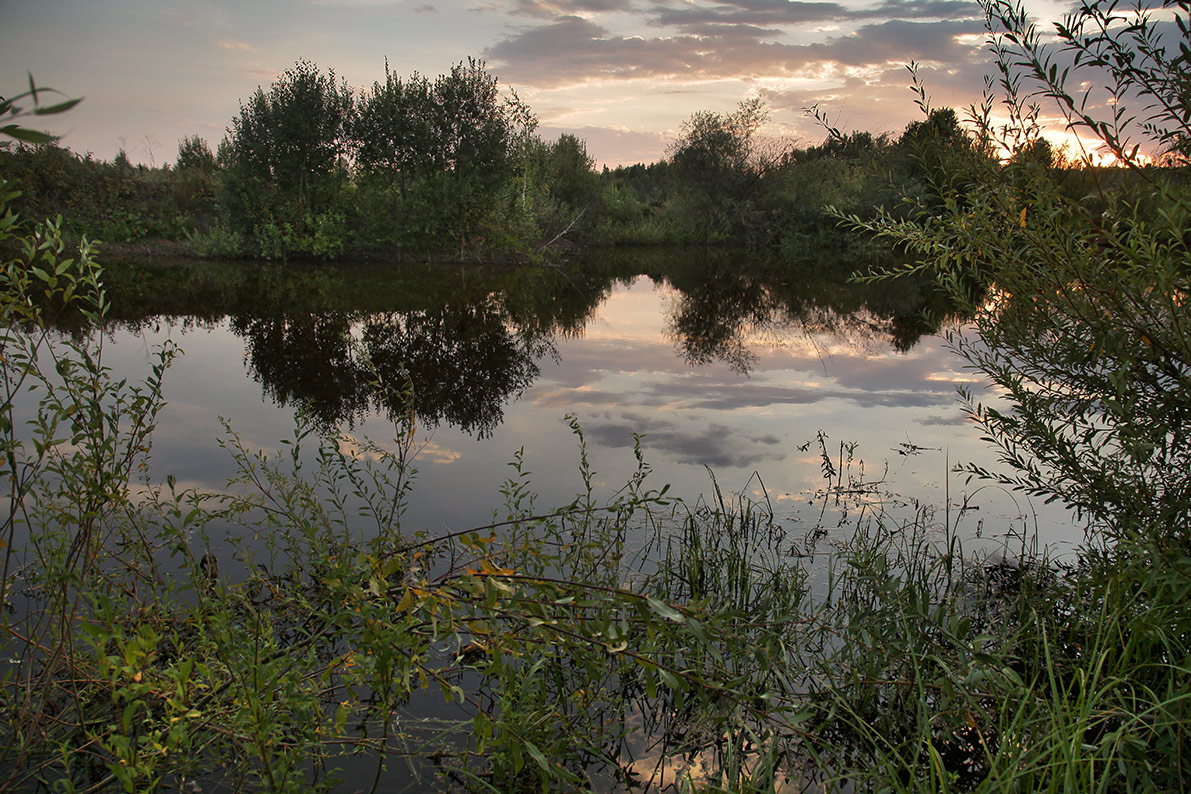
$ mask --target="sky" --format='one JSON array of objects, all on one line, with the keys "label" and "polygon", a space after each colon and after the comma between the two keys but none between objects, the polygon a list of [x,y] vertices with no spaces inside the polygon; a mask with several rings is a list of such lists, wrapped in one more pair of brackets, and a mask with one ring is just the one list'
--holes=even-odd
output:
[{"label": "sky", "polygon": [[[65,116],[46,117],[44,126],[74,151],[110,160],[122,147],[133,161],[158,166],[176,159],[178,141],[186,135],[201,135],[215,149],[243,100],[303,58],[363,89],[383,78],[386,60],[395,73],[435,76],[474,56],[535,111],[544,140],[568,131],[581,137],[600,166],[660,160],[688,117],[696,111],[730,112],[743,100],[760,96],[771,112],[764,132],[806,145],[819,142],[825,134],[805,109],[817,105],[835,128],[896,134],[917,117],[907,64],[916,61],[934,106],[963,108],[978,100],[991,67],[980,6],[969,0],[872,0],[868,2],[795,0],[327,0],[0,0],[0,94],[12,95],[26,88],[29,72],[39,84],[85,100]],[[1042,20],[1059,18],[1067,5],[1053,0],[1030,0],[1027,7]]]}]

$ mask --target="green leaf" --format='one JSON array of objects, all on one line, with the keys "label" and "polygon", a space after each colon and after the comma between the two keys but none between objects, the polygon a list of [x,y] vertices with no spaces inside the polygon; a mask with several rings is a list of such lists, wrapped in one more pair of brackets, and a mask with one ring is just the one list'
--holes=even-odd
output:
[{"label": "green leaf", "polygon": [[656,614],[664,619],[680,623],[684,621],[682,613],[663,602],[651,596],[647,596],[646,600],[651,610]]},{"label": "green leaf", "polygon": [[46,144],[51,143],[56,140],[56,137],[40,131],[33,130],[15,125],[7,125],[0,128],[0,134],[6,135],[17,140],[37,144]]},{"label": "green leaf", "polygon": [[533,759],[543,771],[550,772],[550,765],[542,751],[532,742],[527,740],[524,742],[525,748]]},{"label": "green leaf", "polygon": [[62,102],[48,107],[39,107],[34,110],[34,115],[49,115],[62,113],[69,110],[82,101],[81,97]]},{"label": "green leaf", "polygon": [[661,667],[657,668],[658,675],[664,684],[672,690],[681,691],[686,689],[686,682],[677,676],[672,672]]},{"label": "green leaf", "polygon": [[702,643],[706,645],[710,645],[710,639],[701,622],[692,618],[687,621],[689,627],[693,635]]}]

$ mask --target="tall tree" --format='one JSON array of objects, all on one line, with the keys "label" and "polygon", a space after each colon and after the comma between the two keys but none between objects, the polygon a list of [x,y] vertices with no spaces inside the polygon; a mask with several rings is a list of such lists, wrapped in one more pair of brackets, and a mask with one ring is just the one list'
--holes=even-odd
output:
[{"label": "tall tree", "polygon": [[359,113],[352,127],[358,169],[383,190],[386,182],[398,186],[392,205],[396,221],[405,231],[405,243],[418,247],[435,247],[449,238],[458,244],[462,256],[480,229],[497,227],[494,219],[513,202],[512,182],[521,166],[523,152],[536,123],[529,109],[514,95],[504,96],[495,77],[487,72],[482,61],[469,58],[432,82],[416,74],[404,80],[387,70],[384,84],[376,83],[360,103]]},{"label": "tall tree", "polygon": [[599,194],[599,177],[594,170],[594,160],[588,153],[584,141],[573,134],[563,134],[549,148],[546,177],[551,195],[570,210],[581,211]]},{"label": "tall tree", "polygon": [[675,191],[675,202],[692,233],[706,242],[713,242],[736,233],[749,214],[749,206],[763,170],[757,160],[757,133],[769,115],[762,100],[755,98],[741,102],[735,112],[726,114],[704,111],[695,112],[683,125],[681,137],[670,146],[668,151]]},{"label": "tall tree", "polygon": [[295,222],[328,209],[346,175],[340,162],[348,152],[348,128],[354,108],[354,96],[345,81],[337,80],[333,71],[323,72],[312,62],[301,60],[282,74],[267,92],[260,87],[241,108],[227,132],[227,150],[237,178],[232,182],[242,209],[278,213]]},{"label": "tall tree", "polygon": [[431,82],[415,72],[405,80],[391,71],[386,60],[384,83],[374,83],[370,91],[362,98],[352,125],[352,134],[357,169],[364,174],[380,176],[398,184],[401,197],[406,197],[409,184],[415,179],[428,173],[433,168],[429,160],[434,132],[433,128]]},{"label": "tall tree", "polygon": [[440,76],[433,86],[434,112],[433,148],[430,160],[437,173],[437,202],[448,227],[445,231],[458,239],[462,257],[469,238],[495,215],[501,203],[512,199],[510,187],[518,165],[518,155],[537,123],[531,112],[515,94],[505,98],[499,91],[497,78],[487,72],[483,62],[469,58],[467,62],[456,64],[449,74]]}]

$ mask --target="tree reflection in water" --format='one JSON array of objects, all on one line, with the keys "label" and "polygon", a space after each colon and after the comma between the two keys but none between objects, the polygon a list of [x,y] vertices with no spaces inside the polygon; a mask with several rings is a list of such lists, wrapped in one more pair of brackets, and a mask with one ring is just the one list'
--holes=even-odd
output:
[{"label": "tree reflection in water", "polygon": [[[315,422],[327,428],[353,425],[373,411],[395,417],[412,409],[424,427],[446,423],[480,439],[491,435],[503,420],[505,407],[536,382],[542,358],[557,355],[555,341],[579,336],[615,285],[644,275],[676,293],[665,325],[679,356],[696,368],[720,360],[744,375],[753,367],[759,346],[787,342],[794,336],[830,334],[854,345],[881,340],[904,352],[924,334],[934,332],[951,310],[925,281],[867,286],[851,281],[852,262],[835,259],[787,261],[740,252],[709,249],[659,250],[599,251],[572,265],[480,270],[444,268],[296,268],[194,264],[138,276],[134,291],[117,277],[110,291],[124,323],[135,326],[167,313],[230,318],[230,328],[245,340],[245,364],[273,402],[301,406]],[[405,403],[407,381],[412,387],[412,406]]]},{"label": "tree reflection in water", "polygon": [[831,335],[859,346],[866,340],[888,340],[897,351],[908,351],[923,335],[933,333],[952,311],[941,292],[925,279],[866,285],[853,281],[850,263],[824,258],[789,261],[757,258],[741,252],[705,251],[675,261],[665,272],[666,282],[680,293],[667,325],[680,356],[695,367],[722,360],[736,371],[747,375],[756,360],[756,345],[782,343],[794,335]]}]

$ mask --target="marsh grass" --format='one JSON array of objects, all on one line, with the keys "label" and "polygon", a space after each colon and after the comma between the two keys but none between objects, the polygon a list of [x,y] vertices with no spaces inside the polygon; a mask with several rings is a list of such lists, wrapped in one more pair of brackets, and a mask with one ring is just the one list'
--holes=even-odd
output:
[{"label": "marsh grass", "polygon": [[[112,380],[102,364],[102,334],[59,340],[38,330],[52,272],[100,323],[105,306],[87,259],[62,265],[52,226],[29,252],[37,268],[9,267],[10,295],[43,293],[8,305],[6,417],[31,386],[40,406],[30,425],[5,424],[10,494],[6,541],[3,769],[5,790],[136,791],[198,787],[233,791],[392,790],[1012,791],[1180,790],[1187,743],[1188,559],[1158,544],[1093,549],[1063,566],[1030,554],[993,561],[964,554],[958,513],[888,513],[852,446],[817,438],[823,481],[819,519],[800,527],[776,515],[759,477],[734,494],[712,481],[710,496],[689,505],[652,486],[642,452],[620,491],[597,493],[577,421],[578,493],[569,505],[542,508],[518,454],[491,525],[433,537],[410,533],[400,526],[421,440],[414,414],[405,413],[384,445],[300,424],[273,454],[251,449],[227,426],[222,441],[238,472],[221,493],[204,493],[142,479],[171,349],[163,350],[142,386]],[[393,400],[409,399],[408,385],[397,385]],[[430,717],[434,698],[450,707]]]}]

